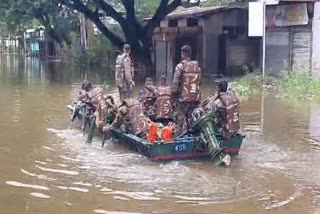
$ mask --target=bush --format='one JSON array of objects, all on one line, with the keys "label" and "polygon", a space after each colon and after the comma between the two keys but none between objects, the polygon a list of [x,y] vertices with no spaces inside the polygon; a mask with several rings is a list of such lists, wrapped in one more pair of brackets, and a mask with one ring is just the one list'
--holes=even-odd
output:
[{"label": "bush", "polygon": [[320,95],[320,83],[319,79],[311,75],[311,74],[308,70],[302,69],[296,69],[298,68],[294,69],[289,72],[285,72],[279,83],[279,90],[281,94],[287,97],[292,98],[309,98],[313,97],[318,96]]},{"label": "bush", "polygon": [[232,87],[232,90],[236,92],[237,96],[238,96],[242,99],[243,99],[247,98],[258,90],[262,86],[263,82],[262,76],[260,71],[255,71],[251,73],[248,73],[245,75],[235,80],[231,83]]}]

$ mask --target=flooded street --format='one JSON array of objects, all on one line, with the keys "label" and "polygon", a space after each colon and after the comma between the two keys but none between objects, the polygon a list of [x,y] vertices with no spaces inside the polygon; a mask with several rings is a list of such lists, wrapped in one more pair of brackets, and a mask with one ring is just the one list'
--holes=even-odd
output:
[{"label": "flooded street", "polygon": [[[114,214],[149,213],[190,213],[261,214],[265,213],[290,214],[320,213],[320,102],[312,101],[294,102],[279,98],[272,94],[263,93],[252,97],[241,103],[242,121],[242,132],[246,134],[246,139],[239,156],[233,159],[231,167],[227,168],[217,167],[207,160],[194,160],[165,163],[155,163],[118,145],[109,142],[101,149],[99,138],[91,145],[84,145],[85,138],[81,131],[69,129],[69,113],[65,106],[72,102],[80,86],[79,83],[86,77],[93,82],[102,84],[107,77],[111,92],[118,96],[112,85],[112,80],[107,72],[82,72],[57,62],[43,65],[36,59],[22,60],[0,56],[0,99],[1,105],[0,120],[0,208],[4,214],[67,214],[110,213]],[[206,95],[213,89],[211,84],[203,84],[203,91]]]}]

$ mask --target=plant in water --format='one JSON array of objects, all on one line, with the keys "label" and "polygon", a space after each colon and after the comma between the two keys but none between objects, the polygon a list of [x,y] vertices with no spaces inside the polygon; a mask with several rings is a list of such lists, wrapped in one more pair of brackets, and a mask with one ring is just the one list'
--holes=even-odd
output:
[{"label": "plant in water", "polygon": [[236,92],[237,96],[238,96],[242,99],[243,99],[247,98],[257,90],[262,85],[263,81],[261,73],[259,70],[256,70],[252,72],[249,72],[249,69],[246,67],[243,68],[245,75],[237,79],[232,82],[232,90]]},{"label": "plant in water", "polygon": [[291,70],[286,72],[285,71],[283,76],[280,80],[279,86],[279,90],[281,94],[287,97],[294,98],[309,98],[313,97],[318,96],[320,95],[320,80],[312,75],[309,71],[309,70],[301,68],[294,68]]}]

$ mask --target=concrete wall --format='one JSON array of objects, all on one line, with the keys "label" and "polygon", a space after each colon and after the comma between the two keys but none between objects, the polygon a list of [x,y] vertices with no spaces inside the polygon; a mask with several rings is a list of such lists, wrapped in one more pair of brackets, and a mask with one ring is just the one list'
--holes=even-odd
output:
[{"label": "concrete wall", "polygon": [[200,19],[199,23],[203,28],[203,56],[204,64],[203,62],[204,68],[204,73],[217,74],[218,72],[218,65],[219,43],[219,35],[223,33],[223,17],[224,17],[222,13],[220,13],[212,16],[207,19]]},{"label": "concrete wall", "polygon": [[216,74],[220,71],[218,71],[219,41],[219,36],[223,34],[223,27],[226,26],[247,26],[246,11],[242,10],[231,10],[224,12],[218,13],[208,17],[200,19],[199,23],[203,28],[203,56],[204,72],[210,74]]}]

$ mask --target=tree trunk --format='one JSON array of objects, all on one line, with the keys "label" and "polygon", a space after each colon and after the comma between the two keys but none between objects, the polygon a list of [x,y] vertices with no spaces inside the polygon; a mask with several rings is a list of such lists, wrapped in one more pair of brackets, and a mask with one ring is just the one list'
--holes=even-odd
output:
[{"label": "tree trunk", "polygon": [[[93,22],[103,35],[111,41],[111,43],[121,49],[125,42],[105,26],[103,22],[100,19],[98,12],[101,8],[105,13],[107,17],[110,17],[117,21],[121,27],[127,43],[131,45],[133,54],[139,62],[144,64],[150,69],[152,66],[151,52],[153,31],[167,15],[176,9],[183,2],[180,0],[161,0],[161,1],[157,10],[146,26],[142,26],[137,20],[134,7],[136,1],[132,0],[120,0],[126,10],[126,15],[124,18],[122,14],[116,11],[111,4],[104,0],[92,0],[96,5],[96,10],[94,11],[89,8],[80,0],[74,0],[70,1],[59,1],[63,4],[72,9],[76,10],[81,13],[87,18]],[[148,75],[154,73],[148,68]]]}]

